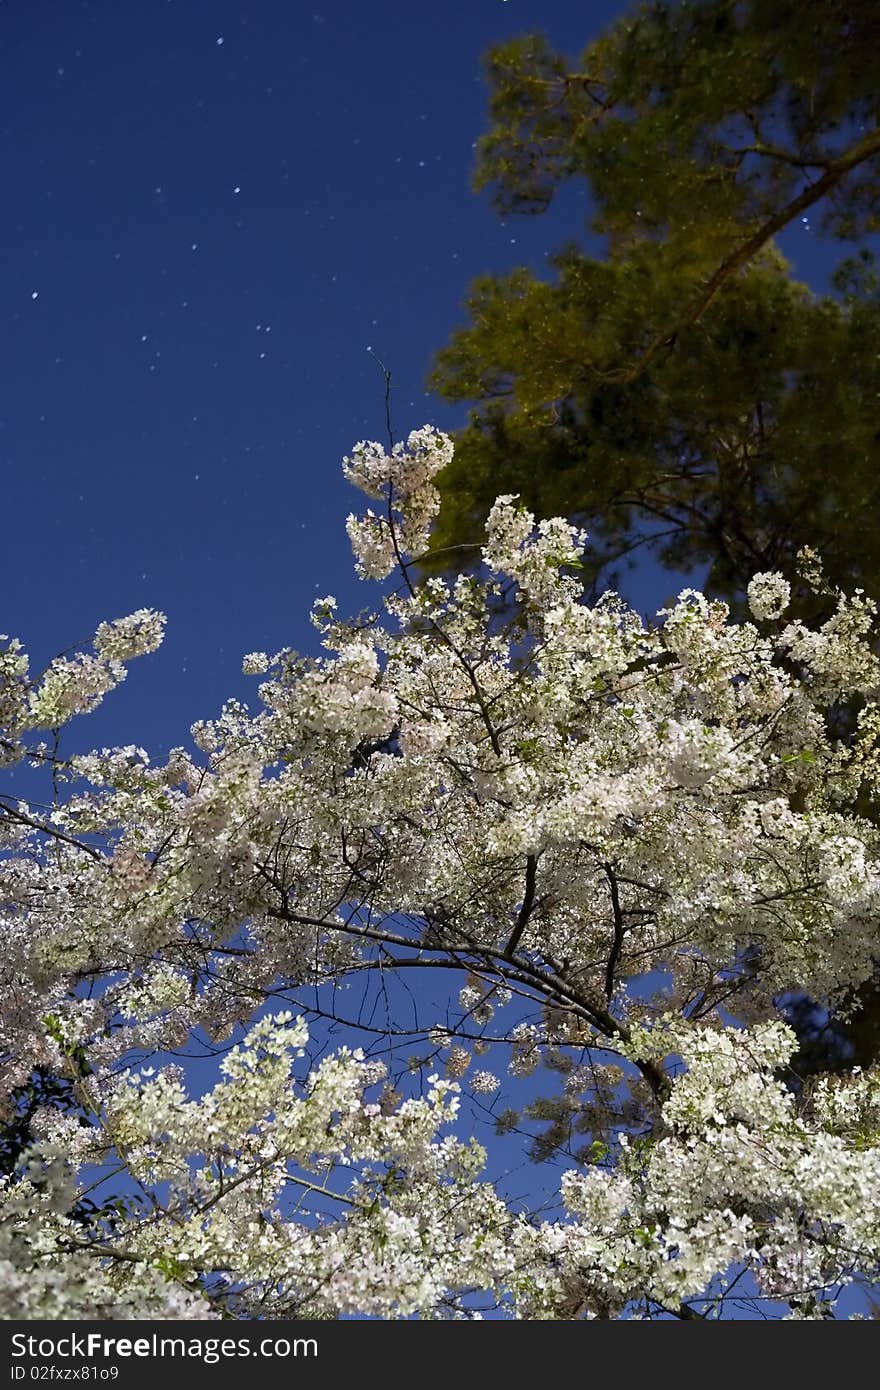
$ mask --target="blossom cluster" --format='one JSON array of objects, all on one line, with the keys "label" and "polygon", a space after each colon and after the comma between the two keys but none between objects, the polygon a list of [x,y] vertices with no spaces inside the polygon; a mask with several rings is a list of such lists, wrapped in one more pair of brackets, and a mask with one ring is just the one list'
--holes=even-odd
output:
[{"label": "blossom cluster", "polygon": [[60,727],[74,716],[95,710],[105,695],[126,678],[125,662],[156,650],[161,643],[165,621],[164,615],[154,610],[142,609],[129,616],[99,625],[93,640],[94,653],[78,652],[71,656],[64,654],[54,658],[36,682],[29,678],[29,661],[18,640],[0,635],[0,665],[0,729],[4,730],[4,743],[7,751],[14,746],[13,737],[34,729]]},{"label": "blossom cluster", "polygon": [[[232,700],[159,763],[135,744],[68,759],[29,738],[94,708],[126,672],[122,663],[159,645],[164,618],[147,609],[98,628],[92,652],[60,656],[34,680],[18,642],[0,644],[0,760],[49,768],[60,794],[36,804],[0,797],[1,1080],[6,1117],[27,1116],[27,1140],[0,1194],[0,1265],[7,1317],[191,1316],[474,1316],[481,1307],[524,1318],[716,1316],[733,1303],[800,1318],[826,1316],[845,1286],[874,1278],[879,1261],[880,1083],[876,1070],[804,1080],[794,1072],[797,1040],[780,1019],[780,999],[805,994],[830,1009],[852,1009],[875,969],[880,898],[880,832],[868,808],[880,782],[880,681],[873,605],[864,594],[836,595],[831,615],[811,626],[798,617],[783,575],[754,576],[748,622],[689,588],[649,623],[612,593],[587,605],[576,574],[586,537],[562,519],[537,522],[513,497],[499,498],[488,520],[481,573],[418,581],[416,568],[438,502],[432,480],[451,455],[447,437],[425,428],[391,451],[363,442],[345,462],[346,476],[386,509],[348,520],[360,574],[383,579],[399,564],[404,582],[369,621],[345,624],[330,597],[314,608],[322,655],[249,652],[243,668],[260,681],[257,712]],[[469,1118],[511,1134],[531,1125],[535,1151],[564,1155],[567,1172],[539,1217],[485,1176]],[[215,1051],[217,1082],[197,1096],[185,1058]],[[363,1029],[373,1051],[338,1047],[338,1025]],[[432,991],[409,991],[414,971],[432,972]],[[34,1078],[52,1079],[37,1105]]]},{"label": "blossom cluster", "polygon": [[389,455],[378,443],[361,441],[343,463],[344,474],[350,482],[371,497],[386,500],[387,514],[382,517],[369,509],[363,519],[350,514],[346,524],[361,577],[381,579],[391,574],[403,551],[416,556],[427,548],[431,523],[439,511],[440,499],[432,480],[452,459],[452,442],[448,435],[427,426],[409,433],[406,443],[394,444]]}]

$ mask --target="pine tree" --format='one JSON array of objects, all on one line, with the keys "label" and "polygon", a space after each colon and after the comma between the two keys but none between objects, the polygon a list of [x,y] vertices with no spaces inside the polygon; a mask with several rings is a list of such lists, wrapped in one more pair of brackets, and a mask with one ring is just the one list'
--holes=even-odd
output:
[{"label": "pine tree", "polygon": [[605,582],[620,559],[648,546],[670,567],[708,566],[707,588],[735,599],[755,570],[790,565],[802,544],[820,550],[832,580],[880,589],[880,553],[867,518],[876,508],[880,436],[870,403],[880,394],[880,298],[868,248],[842,262],[830,296],[818,296],[794,281],[772,238],[793,220],[810,214],[831,237],[859,240],[880,226],[878,95],[880,91],[880,23],[874,5],[811,1],[795,10],[778,0],[737,4],[706,0],[700,4],[650,5],[616,24],[572,68],[540,38],[519,39],[488,54],[492,126],[480,145],[476,179],[503,213],[543,211],[566,179],[587,179],[592,202],[591,229],[607,238],[608,256],[598,261],[572,243],[553,257],[549,282],[525,270],[477,281],[467,298],[468,322],[437,357],[431,385],[447,398],[477,403],[442,484],[444,507],[434,545],[439,566],[446,548],[473,542],[498,490],[518,491],[539,513],[581,516],[598,544],[593,578]]}]

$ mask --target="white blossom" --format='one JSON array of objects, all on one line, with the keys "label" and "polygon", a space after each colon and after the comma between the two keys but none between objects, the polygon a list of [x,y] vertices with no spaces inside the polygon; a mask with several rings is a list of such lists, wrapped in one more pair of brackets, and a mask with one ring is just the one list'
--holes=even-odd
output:
[{"label": "white blossom", "polygon": [[492,1096],[499,1090],[501,1084],[499,1078],[494,1074],[485,1070],[480,1070],[472,1074],[470,1081],[470,1087],[474,1094]]},{"label": "white blossom", "polygon": [[791,591],[789,583],[778,573],[759,573],[754,575],[748,586],[747,592],[750,609],[757,620],[767,620],[779,618],[787,607],[790,601]]},{"label": "white blossom", "polygon": [[[378,505],[347,524],[361,576],[402,581],[368,616],[346,624],[329,596],[312,608],[321,655],[248,653],[243,670],[262,676],[256,713],[232,700],[159,763],[136,744],[62,757],[53,731],[100,704],[125,675],[124,662],[159,645],[164,619],[149,609],[99,627],[92,652],[66,652],[33,678],[20,642],[0,638],[0,763],[47,776],[46,795],[6,794],[0,817],[0,1084],[7,1120],[28,1104],[28,1141],[0,1189],[0,1313],[12,1318],[470,1316],[477,1296],[502,1315],[541,1319],[715,1315],[740,1299],[763,1315],[818,1318],[836,1307],[842,1288],[874,1279],[880,1258],[880,1073],[874,1068],[787,1085],[798,1041],[781,1017],[781,1000],[805,994],[831,1010],[852,1009],[876,969],[880,833],[866,809],[880,786],[880,685],[875,606],[864,594],[841,595],[824,623],[780,622],[791,593],[782,575],[757,574],[748,591],[754,622],[733,622],[727,606],[689,588],[649,623],[612,593],[588,605],[575,574],[586,537],[561,518],[538,521],[512,497],[498,498],[487,523],[483,576],[420,580],[417,565],[439,503],[433,480],[452,455],[449,438],[426,426],[392,449],[363,441],[345,462],[346,476]],[[568,1173],[550,1164],[541,1213],[527,1214],[521,1180],[488,1182],[475,1132],[506,1071],[511,1110],[492,1107],[500,1134],[528,1131],[535,1156],[567,1154]],[[53,1082],[31,1106],[34,1077]],[[857,711],[843,737],[841,707]]]}]

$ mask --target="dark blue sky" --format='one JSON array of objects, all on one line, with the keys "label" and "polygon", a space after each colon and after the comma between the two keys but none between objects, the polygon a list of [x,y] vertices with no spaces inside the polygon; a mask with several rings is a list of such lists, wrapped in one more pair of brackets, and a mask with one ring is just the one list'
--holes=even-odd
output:
[{"label": "dark blue sky", "polygon": [[[137,741],[155,752],[184,740],[191,720],[212,715],[228,694],[255,699],[255,684],[239,675],[244,651],[314,644],[305,617],[315,594],[336,593],[345,611],[368,600],[353,578],[343,518],[359,501],[341,478],[339,459],[359,437],[383,438],[382,378],[369,347],[393,370],[396,433],[430,422],[453,427],[463,417],[424,393],[429,360],[459,319],[466,286],[476,274],[533,262],[580,229],[584,192],[572,190],[549,217],[503,222],[468,188],[475,140],[485,127],[486,99],[479,58],[491,42],[538,28],[573,55],[626,5],[558,0],[338,0],[263,0],[248,6],[221,0],[0,0],[3,343],[0,455],[3,475],[3,630],[19,635],[39,661],[91,633],[98,622],[148,604],[169,613],[168,638],[161,654],[138,664],[98,720],[79,721],[66,746]],[[802,270],[820,272],[802,228],[787,238]],[[671,583],[642,575],[641,602],[664,601]]]}]

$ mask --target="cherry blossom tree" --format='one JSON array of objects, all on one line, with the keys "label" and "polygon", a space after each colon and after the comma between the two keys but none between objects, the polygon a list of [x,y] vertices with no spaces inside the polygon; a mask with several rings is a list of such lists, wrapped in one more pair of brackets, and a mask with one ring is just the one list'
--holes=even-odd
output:
[{"label": "cherry blossom tree", "polygon": [[[158,765],[137,745],[62,758],[57,731],[101,702],[134,658],[158,647],[165,618],[147,609],[98,628],[92,651],[59,657],[34,678],[17,640],[0,648],[0,761],[54,787],[47,804],[0,797],[2,1079],[9,1158],[0,1190],[0,1312],[6,1317],[512,1317],[530,1319],[863,1316],[880,1261],[880,1074],[855,1072],[800,1081],[783,1001],[795,990],[835,1005],[871,974],[877,952],[880,847],[874,821],[860,812],[880,781],[880,677],[871,600],[839,593],[833,617],[815,630],[786,616],[790,587],[780,574],[756,574],[748,590],[753,621],[733,623],[725,606],[688,589],[650,625],[612,593],[587,606],[577,576],[587,538],[560,519],[538,522],[510,496],[499,497],[487,521],[482,577],[417,578],[438,502],[432,479],[451,458],[451,441],[429,427],[390,449],[362,442],[344,462],[345,473],[376,505],[347,523],[360,575],[381,584],[375,610],[345,622],[328,596],[311,613],[324,655],[249,653],[243,669],[260,680],[258,713],[233,700]],[[855,737],[834,732],[841,702],[860,707]],[[814,555],[803,555],[804,572],[823,583]],[[543,1161],[522,1175],[522,1153]]]}]

